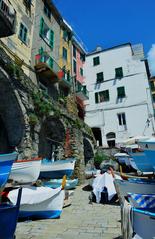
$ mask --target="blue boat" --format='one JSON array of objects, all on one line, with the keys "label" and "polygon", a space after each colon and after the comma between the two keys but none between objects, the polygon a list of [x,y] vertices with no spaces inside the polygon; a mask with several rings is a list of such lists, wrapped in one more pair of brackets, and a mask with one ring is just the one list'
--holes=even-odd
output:
[{"label": "blue boat", "polygon": [[57,179],[61,179],[65,174],[68,178],[69,177],[73,174],[75,163],[75,158],[67,158],[69,159],[59,160],[53,162],[50,160],[46,160],[46,159],[42,161],[40,173],[40,178]]},{"label": "blue boat", "polygon": [[138,144],[144,152],[147,158],[148,163],[151,168],[151,171],[154,172],[155,172],[155,138],[149,138],[151,139],[143,140],[139,141]]},{"label": "blue boat", "polygon": [[12,152],[14,153],[4,154],[0,154],[0,188],[4,187],[4,186],[6,183],[8,179],[11,169],[13,163],[16,159],[18,154],[16,153],[18,152]]},{"label": "blue boat", "polygon": [[[43,186],[53,188],[57,188],[61,186],[62,184],[62,180],[64,179],[51,179],[51,180],[43,182]],[[68,179],[67,178],[65,188],[66,190],[73,189],[77,186],[78,182],[78,179],[72,179],[74,180]]]},{"label": "blue boat", "polygon": [[137,153],[132,153],[130,154],[132,158],[133,158],[136,165],[138,169],[138,170],[144,173],[149,173],[153,172],[153,166],[151,162],[149,157],[146,157],[148,156],[144,153],[146,152],[135,152]]},{"label": "blue boat", "polygon": [[1,203],[0,206],[0,238],[3,239],[13,239],[15,235],[15,232],[18,218],[19,212],[20,203],[22,191],[22,189],[21,187],[18,194],[18,198],[16,204],[17,205],[14,205],[6,203]]},{"label": "blue boat", "polygon": [[155,208],[136,208],[134,207],[130,210],[132,210],[131,216],[132,220],[133,230],[140,238],[145,239],[149,239],[154,238],[155,234]]}]

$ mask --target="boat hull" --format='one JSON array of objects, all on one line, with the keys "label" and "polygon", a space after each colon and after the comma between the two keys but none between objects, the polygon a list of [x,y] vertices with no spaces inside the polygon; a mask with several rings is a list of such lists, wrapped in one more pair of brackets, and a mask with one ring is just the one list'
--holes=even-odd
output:
[{"label": "boat hull", "polygon": [[75,163],[75,159],[68,159],[66,160],[59,160],[54,162],[46,163],[42,163],[41,165],[40,176],[38,177],[42,178],[55,179],[61,179],[65,174],[68,178],[69,177],[73,174]]},{"label": "boat hull", "polygon": [[155,193],[155,183],[144,183],[146,182],[141,183],[137,181],[136,182],[132,182],[123,180],[115,179],[115,181],[114,181],[116,185],[119,189],[120,196],[123,198],[128,195],[128,193],[146,194],[151,194]]},{"label": "boat hull", "polygon": [[146,156],[145,152],[139,152],[135,153],[132,153],[131,155],[134,160],[135,163],[139,171],[144,172],[149,172],[147,173],[153,172],[153,168],[151,163],[150,162],[149,158]]},{"label": "boat hull", "polygon": [[[43,183],[43,185],[47,187],[54,188],[60,187],[62,183],[62,179],[54,179]],[[78,179],[75,179],[71,180],[66,180],[66,182],[65,189],[70,190],[68,189],[73,189],[77,186],[78,182]]]},{"label": "boat hull", "polygon": [[17,152],[12,152],[14,153],[6,154],[0,154],[0,188],[4,186],[6,183],[9,177],[9,176],[11,169],[12,166],[14,161],[17,157],[18,153],[17,155]]},{"label": "boat hull", "polygon": [[[23,188],[23,192],[21,200],[19,215],[19,218],[26,218],[30,217],[36,219],[43,219],[57,218],[61,216],[63,206],[65,193],[64,190],[61,190],[61,187],[56,189],[52,189],[44,187],[34,188],[36,187],[30,187],[32,188],[28,188],[28,192],[27,189]],[[16,199],[17,193],[17,189],[16,192],[12,192],[13,194],[8,196],[10,200],[14,203]]]},{"label": "boat hull", "polygon": [[[139,236],[144,239],[154,238],[155,235],[155,210],[147,209],[144,210],[144,209],[133,208],[132,210],[133,216],[133,220],[132,225],[133,223],[133,229],[135,233]],[[154,212],[152,212],[153,210]]]},{"label": "boat hull", "polygon": [[34,182],[38,179],[40,172],[41,163],[41,159],[34,160],[33,158],[33,160],[29,160],[19,161],[14,162],[12,167],[10,176],[9,178],[19,183],[29,183]]}]

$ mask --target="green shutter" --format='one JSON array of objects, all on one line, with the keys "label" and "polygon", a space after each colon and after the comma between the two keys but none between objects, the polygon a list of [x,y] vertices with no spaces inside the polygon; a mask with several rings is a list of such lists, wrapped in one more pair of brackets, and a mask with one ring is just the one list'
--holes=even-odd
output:
[{"label": "green shutter", "polygon": [[96,103],[100,102],[98,100],[98,93],[95,93],[95,103]]},{"label": "green shutter", "polygon": [[54,44],[54,33],[51,29],[50,32],[50,40],[49,44],[50,42],[50,46],[53,50]]},{"label": "green shutter", "polygon": [[109,101],[109,90],[107,90],[106,89],[105,94],[106,101]]},{"label": "green shutter", "polygon": [[43,35],[44,27],[44,19],[42,17],[40,20],[40,30],[39,33],[41,37]]}]

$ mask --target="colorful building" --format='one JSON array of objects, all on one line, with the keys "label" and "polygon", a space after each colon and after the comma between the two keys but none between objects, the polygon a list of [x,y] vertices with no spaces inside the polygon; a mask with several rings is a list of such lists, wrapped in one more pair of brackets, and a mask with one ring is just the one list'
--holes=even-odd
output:
[{"label": "colorful building", "polygon": [[79,41],[74,37],[73,36],[72,43],[72,70],[74,89],[78,110],[78,114],[81,119],[84,119],[85,109],[85,105],[86,99],[87,101],[89,97],[87,89],[86,90],[85,80],[83,68],[84,68],[85,58],[86,52]]},{"label": "colorful building", "polygon": [[3,36],[3,38],[1,38],[1,43],[2,47],[6,50],[9,55],[18,65],[22,67],[24,71],[28,76],[30,75],[31,65],[31,58],[32,36],[33,28],[34,6],[34,0],[32,1],[25,0],[20,2],[19,1],[11,0],[10,1],[6,0],[1,0],[0,3],[0,12],[1,20],[2,20],[0,25],[1,29],[1,36]]}]

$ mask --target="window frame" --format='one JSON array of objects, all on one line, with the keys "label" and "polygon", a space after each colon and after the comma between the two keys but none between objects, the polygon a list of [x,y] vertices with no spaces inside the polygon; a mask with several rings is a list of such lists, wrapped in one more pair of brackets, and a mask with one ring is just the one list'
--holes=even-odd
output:
[{"label": "window frame", "polygon": [[44,14],[49,18],[47,19],[51,20],[51,17],[52,13],[50,8],[46,2],[44,2],[44,10],[43,8]]},{"label": "window frame", "polygon": [[103,91],[97,92],[95,92],[95,104],[100,103],[102,103],[110,101],[109,89],[108,91],[108,89]]},{"label": "window frame", "polygon": [[63,59],[67,61],[68,53],[67,49],[64,47],[62,49],[62,55]]},{"label": "window frame", "polygon": [[120,131],[128,130],[127,129],[127,125],[126,116],[125,112],[119,112],[121,113],[117,113],[118,125]]},{"label": "window frame", "polygon": [[[96,82],[97,84],[100,83],[104,82],[104,73],[103,72],[100,72],[96,73]],[[103,77],[100,77],[101,76]]]},{"label": "window frame", "polygon": [[[41,38],[45,41],[47,45],[49,45],[52,50],[54,47],[54,31],[48,27],[48,26],[45,22],[42,16],[40,19],[40,29],[39,34]],[[47,34],[49,34],[49,37],[47,37]]]},{"label": "window frame", "polygon": [[101,57],[97,56],[93,58],[93,66],[95,66],[100,65],[100,58]]},{"label": "window frame", "polygon": [[[125,88],[124,86],[119,86],[121,87],[117,87],[117,98],[120,99],[125,98],[126,97]],[[121,89],[123,93],[120,93]]]},{"label": "window frame", "polygon": [[120,79],[123,78],[124,74],[123,76],[123,67],[118,67],[116,68],[115,69],[115,77],[116,79]]},{"label": "window frame", "polygon": [[76,60],[73,59],[73,71],[76,75],[77,71],[77,64]]},{"label": "window frame", "polygon": [[26,25],[21,22],[20,24],[18,37],[23,43],[27,45],[28,37],[28,29]]}]

